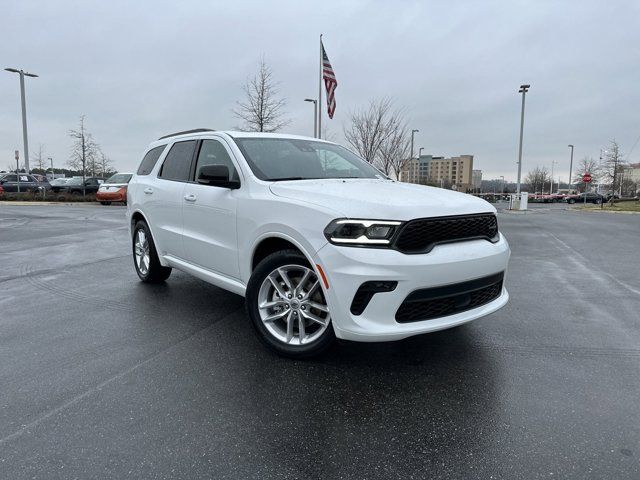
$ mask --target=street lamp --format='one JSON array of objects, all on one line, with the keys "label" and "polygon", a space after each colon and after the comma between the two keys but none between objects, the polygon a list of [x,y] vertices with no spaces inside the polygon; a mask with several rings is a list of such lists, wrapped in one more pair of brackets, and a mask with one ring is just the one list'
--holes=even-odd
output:
[{"label": "street lamp", "polygon": [[551,170],[551,176],[550,189],[549,194],[552,195],[553,186],[554,180],[554,174],[553,176],[554,170],[554,165],[557,163],[559,163],[555,160],[552,161]]},{"label": "street lamp", "polygon": [[318,120],[317,113],[317,101],[318,100],[314,99],[307,98],[303,100],[306,102],[312,102],[314,105],[314,138],[319,138],[319,136],[317,133],[317,118]]},{"label": "street lamp", "polygon": [[51,166],[52,179],[55,179],[54,167],[53,166],[53,161],[52,157],[48,157],[49,162],[50,160]]},{"label": "street lamp", "polygon": [[26,114],[25,88],[24,83],[24,76],[33,77],[38,77],[38,75],[27,72],[25,72],[22,70],[11,68],[5,68],[5,70],[14,73],[18,73],[20,76],[21,100],[22,113],[23,135],[24,151],[26,174],[30,173],[29,160],[27,127]]},{"label": "street lamp", "polygon": [[500,176],[501,180],[502,180],[501,185],[501,193],[503,196],[504,192],[504,176]]},{"label": "street lamp", "polygon": [[570,144],[569,143],[568,147],[571,148],[570,162],[569,181],[569,192],[567,193],[571,193],[572,177],[572,167],[573,161],[574,145]]},{"label": "street lamp", "polygon": [[525,97],[526,93],[531,86],[523,84],[520,87],[519,93],[522,93],[521,121],[520,128],[519,152],[518,161],[517,191],[517,195],[519,196],[521,192],[521,173],[522,155],[523,133],[524,121],[525,101]]},{"label": "street lamp", "polygon": [[412,129],[411,132],[411,147],[410,156],[412,161],[414,157],[414,134],[420,131],[416,129]]}]

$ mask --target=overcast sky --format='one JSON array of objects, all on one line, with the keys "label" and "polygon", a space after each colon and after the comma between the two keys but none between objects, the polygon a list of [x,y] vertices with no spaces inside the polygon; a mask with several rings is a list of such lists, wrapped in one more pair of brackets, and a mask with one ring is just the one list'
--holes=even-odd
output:
[{"label": "overcast sky", "polygon": [[[1,66],[26,69],[41,76],[27,81],[27,101],[31,158],[40,144],[57,166],[67,162],[71,141],[67,134],[84,114],[88,130],[121,172],[134,170],[146,145],[164,134],[197,127],[229,129],[240,124],[231,113],[244,81],[255,72],[261,55],[272,68],[287,103],[290,133],[313,134],[312,106],[302,100],[318,94],[318,35],[324,33],[325,47],[338,79],[336,116],[325,121],[334,140],[343,142],[342,130],[351,112],[371,99],[390,96],[398,107],[405,107],[412,127],[419,129],[415,145],[434,155],[473,154],[485,178],[516,177],[520,106],[519,84],[531,83],[526,106],[523,171],[557,161],[556,172],[566,181],[569,165],[569,142],[576,146],[575,157],[594,156],[614,137],[620,142],[622,151],[628,153],[640,135],[640,1],[416,1],[228,2],[8,1],[2,1]],[[18,76],[0,70],[0,171],[10,166],[15,148],[23,151]],[[640,144],[632,151],[629,159],[640,162]]]}]

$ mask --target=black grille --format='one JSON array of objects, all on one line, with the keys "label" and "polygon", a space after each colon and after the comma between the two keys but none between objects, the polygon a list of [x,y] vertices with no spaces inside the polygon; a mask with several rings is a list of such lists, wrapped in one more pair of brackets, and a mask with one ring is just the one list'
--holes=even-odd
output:
[{"label": "black grille", "polygon": [[395,248],[404,253],[428,253],[436,244],[475,239],[484,239],[494,242],[498,239],[498,228],[496,216],[492,214],[475,214],[473,215],[438,217],[412,220],[406,223],[399,233],[394,243]]},{"label": "black grille", "polygon": [[396,313],[396,321],[400,323],[406,323],[431,319],[451,315],[482,306],[494,300],[501,295],[504,273],[500,273],[491,276],[456,284],[414,291],[406,298]]}]

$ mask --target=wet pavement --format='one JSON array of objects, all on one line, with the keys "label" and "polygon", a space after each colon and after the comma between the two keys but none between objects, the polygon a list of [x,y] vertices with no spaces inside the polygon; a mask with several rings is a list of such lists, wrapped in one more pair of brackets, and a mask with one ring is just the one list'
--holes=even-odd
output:
[{"label": "wet pavement", "polygon": [[499,222],[513,249],[507,284],[512,300],[502,311],[456,329],[385,344],[340,343],[321,358],[302,362],[278,358],[263,348],[250,328],[242,298],[175,271],[165,285],[141,285],[133,269],[123,207],[85,206],[18,206],[1,204],[0,213],[0,479],[185,478],[416,479],[431,478],[640,478],[640,215],[569,211],[564,207],[538,208],[526,215],[499,213]]}]

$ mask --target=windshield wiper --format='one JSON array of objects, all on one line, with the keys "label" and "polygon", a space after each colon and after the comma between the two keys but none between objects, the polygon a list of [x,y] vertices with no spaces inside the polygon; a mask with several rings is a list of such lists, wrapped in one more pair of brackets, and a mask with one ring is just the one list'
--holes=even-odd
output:
[{"label": "windshield wiper", "polygon": [[278,178],[271,178],[267,180],[270,181],[281,181],[300,180],[306,180],[317,179],[319,178],[309,177],[282,177]]}]

